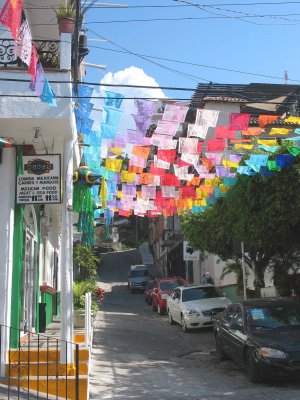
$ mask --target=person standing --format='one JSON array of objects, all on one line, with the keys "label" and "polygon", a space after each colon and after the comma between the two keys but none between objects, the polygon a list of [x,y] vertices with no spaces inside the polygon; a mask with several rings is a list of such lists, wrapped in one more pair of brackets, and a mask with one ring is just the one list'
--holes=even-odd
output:
[{"label": "person standing", "polygon": [[209,272],[207,271],[204,275],[202,281],[202,283],[207,284],[214,285],[214,281],[212,277],[211,277]]}]

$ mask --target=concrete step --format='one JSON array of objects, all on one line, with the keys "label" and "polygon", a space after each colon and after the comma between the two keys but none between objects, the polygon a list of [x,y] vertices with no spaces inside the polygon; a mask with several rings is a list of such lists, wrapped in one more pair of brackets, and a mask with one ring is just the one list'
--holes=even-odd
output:
[{"label": "concrete step", "polygon": [[[48,349],[42,349],[38,350],[36,349],[32,349],[28,350],[27,348],[20,348],[22,349],[10,350],[9,353],[10,363],[34,363],[41,362],[39,363],[55,362],[60,359],[60,350],[52,349],[46,350]],[[89,358],[89,349],[81,347],[79,350],[79,361],[84,363],[84,361],[88,362]],[[76,358],[76,354],[74,350],[74,359]]]},{"label": "concrete step", "polygon": [[[29,363],[21,363],[19,364],[15,363],[6,366],[6,377],[10,377],[12,378],[20,376],[20,377],[33,376],[37,377],[54,376],[75,376],[76,372],[75,365],[69,365],[56,363],[44,363],[40,364],[31,362]],[[80,362],[78,366],[79,370],[79,375],[88,375],[88,366],[87,362]]]},{"label": "concrete step", "polygon": [[[70,400],[76,400],[76,382],[75,377],[68,377],[68,379],[60,378],[55,377],[57,376],[51,376],[46,379],[38,379],[31,377],[28,379],[1,379],[0,382],[1,384],[18,387],[20,392],[41,393],[47,393],[51,396],[58,396],[58,398],[62,398]],[[88,376],[80,376],[79,379],[78,384],[79,400],[87,400],[88,396]]]}]

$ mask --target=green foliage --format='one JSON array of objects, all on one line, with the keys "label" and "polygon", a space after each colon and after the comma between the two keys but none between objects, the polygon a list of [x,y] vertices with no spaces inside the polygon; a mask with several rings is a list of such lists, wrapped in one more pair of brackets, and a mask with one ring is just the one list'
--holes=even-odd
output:
[{"label": "green foliage", "polygon": [[292,289],[295,289],[294,285],[298,273],[300,261],[300,252],[296,252],[294,253],[289,253],[281,255],[276,255],[272,260],[269,267],[273,272],[273,282],[280,296],[290,296],[292,292]]},{"label": "green foliage", "polygon": [[[226,275],[233,274],[235,275],[236,279],[237,286],[237,290],[239,291],[243,290],[243,272],[241,259],[237,258],[236,260],[227,262],[225,267],[223,269],[220,279],[223,279]],[[246,276],[246,278],[249,274],[248,270],[247,269]]]},{"label": "green foliage", "polygon": [[201,213],[189,215],[184,218],[183,227],[186,238],[194,249],[204,250],[217,255],[223,260],[238,260],[241,256],[240,245],[235,247],[234,242],[244,242],[248,248],[245,260],[255,275],[255,286],[257,290],[264,285],[264,273],[272,259],[279,255],[300,251],[300,244],[299,240],[300,230],[300,162],[298,156],[294,164],[277,172],[270,178],[263,178],[258,173],[255,177],[240,176],[236,185],[228,193],[227,197],[221,199]]},{"label": "green foliage", "polygon": [[73,285],[73,299],[74,309],[79,310],[84,310],[85,308],[85,294],[91,292],[92,296],[92,305],[91,303],[92,312],[96,313],[99,309],[99,287],[97,286],[97,282],[93,279],[89,279],[87,280],[79,281],[75,281]]},{"label": "green foliage", "polygon": [[75,1],[73,0],[68,0],[66,4],[65,3],[63,0],[57,0],[58,4],[58,8],[53,8],[54,11],[57,19],[58,20],[65,18],[71,18],[75,19],[76,15],[76,8]]},{"label": "green foliage", "polygon": [[78,280],[85,280],[91,278],[97,274],[97,265],[102,261],[98,257],[94,255],[92,248],[86,245],[80,246],[82,245],[75,245],[73,251],[73,260],[75,275]]}]

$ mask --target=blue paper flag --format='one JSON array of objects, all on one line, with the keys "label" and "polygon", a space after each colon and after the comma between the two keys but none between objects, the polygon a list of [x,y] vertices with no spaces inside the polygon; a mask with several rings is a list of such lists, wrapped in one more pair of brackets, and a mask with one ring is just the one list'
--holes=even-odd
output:
[{"label": "blue paper flag", "polygon": [[104,105],[108,107],[110,107],[118,109],[121,107],[123,100],[123,99],[125,96],[119,93],[112,92],[108,91],[104,91],[104,96],[106,97],[104,100]]},{"label": "blue paper flag", "polygon": [[48,78],[45,78],[44,83],[42,94],[40,98],[41,98],[41,101],[46,103],[50,105],[49,106],[53,107],[57,107],[57,103],[54,92],[53,91],[47,79]]},{"label": "blue paper flag", "polygon": [[289,166],[293,164],[294,160],[294,156],[293,156],[289,154],[280,154],[276,156],[276,165],[283,168]]}]

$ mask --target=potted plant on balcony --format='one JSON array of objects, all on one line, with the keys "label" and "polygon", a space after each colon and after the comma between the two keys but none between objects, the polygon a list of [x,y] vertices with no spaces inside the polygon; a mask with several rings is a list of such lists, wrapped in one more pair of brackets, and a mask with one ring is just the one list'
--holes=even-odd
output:
[{"label": "potted plant on balcony", "polygon": [[59,29],[59,33],[69,33],[73,34],[74,33],[75,23],[76,13],[76,9],[74,0],[69,0],[65,1],[61,0],[57,0],[58,2],[58,8],[54,8],[54,10],[58,23]]}]

